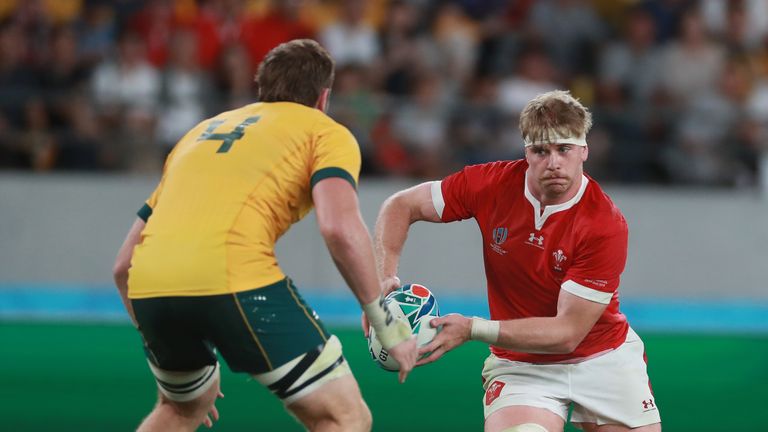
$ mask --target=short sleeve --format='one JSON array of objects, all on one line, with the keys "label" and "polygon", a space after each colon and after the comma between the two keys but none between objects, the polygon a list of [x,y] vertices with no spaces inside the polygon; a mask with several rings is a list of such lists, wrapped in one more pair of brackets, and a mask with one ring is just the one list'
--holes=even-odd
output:
[{"label": "short sleeve", "polygon": [[162,183],[160,183],[155,189],[147,200],[137,213],[137,216],[145,222],[147,222],[149,218],[152,214],[155,207],[156,206],[159,193]]},{"label": "short sleeve", "polygon": [[563,281],[562,288],[576,295],[599,303],[608,304],[619,285],[621,273],[624,271],[627,255],[628,234],[626,223],[622,220],[621,225],[611,232],[603,235],[596,235],[589,238],[576,254],[574,262],[569,268]]},{"label": "short sleeve", "polygon": [[361,167],[361,156],[358,144],[353,135],[344,127],[335,123],[320,132],[317,137],[311,162],[311,187],[315,186],[321,180],[332,177],[337,177],[345,179],[356,189]]},{"label": "short sleeve", "polygon": [[[473,217],[477,214],[479,200],[481,192],[487,183],[491,168],[491,164],[484,164],[469,166],[443,179],[441,183],[442,202],[444,206],[440,215],[443,222],[449,222],[467,219]],[[433,196],[433,201],[437,198]]]}]

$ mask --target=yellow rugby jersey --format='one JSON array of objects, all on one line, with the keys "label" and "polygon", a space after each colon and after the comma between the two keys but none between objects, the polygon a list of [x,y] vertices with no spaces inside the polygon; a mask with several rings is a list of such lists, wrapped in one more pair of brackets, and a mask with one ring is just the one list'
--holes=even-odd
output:
[{"label": "yellow rugby jersey", "polygon": [[274,244],[290,226],[305,216],[312,209],[311,186],[328,177],[342,177],[356,187],[361,163],[359,147],[351,133],[319,110],[289,102],[271,103],[257,103],[224,113],[200,123],[182,138],[168,157],[161,181],[139,213],[147,223],[134,250],[129,273],[128,297],[197,296],[223,294],[253,289],[275,283],[285,277],[278,265],[274,252]]}]

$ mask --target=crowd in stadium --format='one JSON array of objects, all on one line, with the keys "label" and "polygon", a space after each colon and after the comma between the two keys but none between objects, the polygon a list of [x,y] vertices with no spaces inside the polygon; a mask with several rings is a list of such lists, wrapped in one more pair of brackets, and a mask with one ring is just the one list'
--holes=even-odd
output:
[{"label": "crowd in stadium", "polygon": [[338,62],[329,115],[352,130],[362,147],[364,175],[438,178],[465,164],[522,156],[523,149],[517,123],[520,110],[534,95],[556,88],[568,89],[594,112],[595,126],[588,137],[590,152],[586,170],[601,182],[750,186],[756,182],[761,151],[768,151],[768,2],[761,0],[537,0],[113,0],[7,0],[0,3],[0,168],[41,171],[58,170],[159,172],[167,152],[188,129],[206,117],[255,101],[254,71],[266,52],[281,42],[297,38],[316,38]]}]

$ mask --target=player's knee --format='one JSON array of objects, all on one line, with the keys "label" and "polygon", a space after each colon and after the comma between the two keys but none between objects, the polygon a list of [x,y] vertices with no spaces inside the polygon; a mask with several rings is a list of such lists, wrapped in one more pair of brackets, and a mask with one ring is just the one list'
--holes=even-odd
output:
[{"label": "player's knee", "polygon": [[546,428],[538,424],[532,423],[526,423],[507,428],[501,432],[549,432]]},{"label": "player's knee", "polygon": [[370,431],[372,427],[372,416],[370,411],[366,404],[361,400],[356,404],[355,409],[345,411],[341,415],[342,417],[338,423],[345,429],[343,430],[366,432]]}]

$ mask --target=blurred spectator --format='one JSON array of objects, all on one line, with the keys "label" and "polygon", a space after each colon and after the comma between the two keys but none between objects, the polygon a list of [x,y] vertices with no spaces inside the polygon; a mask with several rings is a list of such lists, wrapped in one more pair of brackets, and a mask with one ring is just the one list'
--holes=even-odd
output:
[{"label": "blurred spectator", "polygon": [[78,50],[80,55],[85,62],[90,64],[94,64],[105,59],[110,53],[114,45],[116,38],[116,32],[115,15],[113,10],[106,2],[96,2],[90,4],[85,7],[84,14],[76,23],[75,27],[78,40]]},{"label": "blurred spectator", "polygon": [[654,19],[657,32],[657,41],[665,43],[676,36],[681,25],[682,18],[686,11],[694,7],[697,0],[643,0],[642,5],[651,15]]},{"label": "blurred spectator", "polygon": [[210,112],[207,102],[213,99],[213,90],[209,77],[205,71],[201,70],[198,63],[197,38],[192,32],[182,30],[175,33],[172,37],[170,48],[170,61],[160,77],[160,113],[157,129],[157,137],[163,149],[163,158],[183,135],[203,119],[207,117]]},{"label": "blurred spectator", "polygon": [[454,85],[463,85],[471,78],[477,59],[477,54],[479,35],[479,26],[469,19],[458,5],[451,3],[444,3],[437,10],[433,28],[434,36],[441,59],[440,69],[442,74]]},{"label": "blurred spectator", "polygon": [[570,73],[576,73],[590,72],[590,66],[594,61],[594,51],[598,43],[605,33],[602,22],[597,16],[587,0],[540,0],[533,5],[529,17],[529,24],[541,40],[545,41],[556,65]]},{"label": "blurred spectator", "polygon": [[145,60],[145,52],[143,42],[136,33],[126,32],[119,39],[117,56],[100,64],[94,71],[91,84],[95,103],[102,119],[109,128],[118,132],[119,136],[111,150],[110,163],[117,167],[133,169],[151,169],[156,156],[152,141],[154,133],[154,119],[157,112],[160,87],[160,73]]},{"label": "blurred spectator", "polygon": [[358,64],[371,65],[378,58],[379,52],[378,40],[374,29],[364,21],[368,0],[343,0],[340,19],[324,28],[320,33],[320,40],[322,44],[330,53],[339,67],[349,64]]},{"label": "blurred spectator", "polygon": [[128,24],[130,31],[134,32],[139,35],[144,42],[146,51],[146,56],[150,63],[156,67],[161,67],[166,63],[172,34],[176,25],[172,0],[148,0],[143,8],[133,15]]},{"label": "blurred spectator", "polygon": [[40,75],[40,89],[44,92],[53,125],[59,127],[66,123],[68,118],[71,100],[78,94],[87,91],[86,87],[90,76],[90,68],[78,56],[76,36],[73,29],[67,26],[58,26],[51,35],[49,58],[46,62],[51,65]]},{"label": "blurred spectator", "polygon": [[99,107],[100,112],[107,116],[118,115],[124,112],[129,116],[147,118],[153,117],[155,113],[159,91],[160,78],[157,70],[145,60],[145,54],[143,42],[137,34],[128,32],[123,34],[118,42],[118,51],[117,56],[99,65],[95,70],[93,75],[92,86],[96,103]]},{"label": "blurred spectator", "polygon": [[714,86],[723,67],[724,55],[722,48],[710,40],[703,25],[700,14],[694,9],[689,9],[682,19],[680,40],[671,42],[665,49],[661,65],[662,75],[662,85],[667,94],[671,96],[674,104],[684,105],[690,97],[706,92]]},{"label": "blurred spectator", "polygon": [[383,103],[380,97],[372,92],[369,82],[369,69],[362,65],[351,64],[337,69],[329,110],[329,114],[338,122],[350,129],[360,145],[363,161],[362,169],[365,174],[380,173],[375,158],[375,151],[371,136],[377,120],[382,115],[383,109]]},{"label": "blurred spectator", "polygon": [[609,44],[604,50],[600,58],[598,75],[604,92],[616,92],[621,93],[621,98],[636,103],[647,103],[658,88],[662,74],[661,63],[661,54],[658,48],[654,45],[655,37],[655,28],[653,18],[643,8],[634,8],[630,13],[627,20],[624,37]]},{"label": "blurred spectator", "polygon": [[254,77],[246,48],[238,44],[234,44],[224,48],[220,61],[215,72],[215,86],[219,96],[218,107],[212,111],[219,112],[239,107],[254,102],[256,97],[254,82]]},{"label": "blurred spectator", "polygon": [[376,81],[380,82],[383,91],[389,94],[398,96],[407,94],[414,85],[414,80],[426,67],[419,45],[422,36],[420,26],[420,10],[413,4],[400,0],[394,0],[390,5],[380,37],[383,55],[379,66],[372,71],[376,74]]},{"label": "blurred spectator", "polygon": [[505,133],[506,118],[499,108],[496,102],[496,83],[494,79],[486,77],[476,79],[468,85],[468,93],[461,104],[456,107],[450,115],[449,126],[449,134],[452,144],[451,155],[456,167],[486,162],[493,160],[507,158],[511,156],[505,149],[501,141]]},{"label": "blurred spectator", "polygon": [[269,50],[284,42],[295,39],[314,38],[315,30],[300,19],[300,11],[306,0],[280,0],[272,3],[272,8],[266,15],[259,17],[250,17],[243,21],[240,31],[240,39],[247,48],[254,68],[260,63]]},{"label": "blurred spectator", "polygon": [[667,158],[670,172],[675,179],[684,182],[721,185],[739,185],[750,184],[754,179],[754,166],[748,166],[745,161],[756,160],[757,142],[747,115],[747,107],[752,83],[749,67],[742,58],[733,58],[728,61],[723,69],[716,87],[709,91],[697,94],[683,118],[678,129],[679,139],[676,146],[670,149]]},{"label": "blurred spectator", "polygon": [[555,76],[555,69],[545,51],[536,45],[530,45],[522,50],[518,58],[516,71],[513,75],[503,78],[499,84],[498,95],[498,102],[501,109],[510,117],[517,118],[527,102],[539,94],[556,89]]},{"label": "blurred spectator", "polygon": [[393,132],[395,137],[404,144],[412,158],[414,171],[410,174],[426,178],[435,178],[445,174],[445,153],[447,134],[447,115],[451,108],[440,102],[442,80],[439,76],[426,74],[419,77],[415,84],[412,98],[395,108],[393,120]]},{"label": "blurred spectator", "polygon": [[715,34],[725,38],[730,46],[745,50],[749,50],[757,48],[768,33],[768,3],[764,0],[701,0],[702,15],[708,29]]}]

